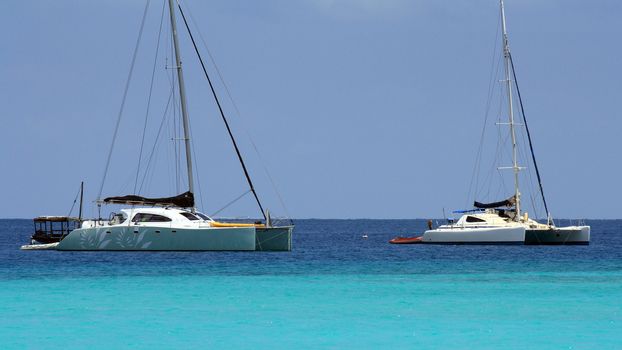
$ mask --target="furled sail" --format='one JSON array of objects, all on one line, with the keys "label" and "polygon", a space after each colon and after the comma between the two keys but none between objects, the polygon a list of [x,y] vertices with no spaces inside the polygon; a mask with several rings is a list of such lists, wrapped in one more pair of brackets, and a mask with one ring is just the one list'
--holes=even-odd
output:
[{"label": "furled sail", "polygon": [[192,192],[189,191],[173,197],[155,198],[148,198],[136,195],[131,195],[112,197],[104,198],[103,203],[114,204],[143,205],[164,206],[173,206],[185,208],[190,208],[194,207],[194,196]]},{"label": "furled sail", "polygon": [[483,203],[475,201],[474,202],[474,207],[482,209],[494,208],[503,207],[511,207],[515,205],[516,201],[515,196],[513,196],[509,198],[502,201],[495,202],[491,203]]}]

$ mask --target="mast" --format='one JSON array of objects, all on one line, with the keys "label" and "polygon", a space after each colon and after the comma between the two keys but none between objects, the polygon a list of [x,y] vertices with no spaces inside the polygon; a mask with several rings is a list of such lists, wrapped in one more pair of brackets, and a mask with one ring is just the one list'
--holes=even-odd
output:
[{"label": "mast", "polygon": [[[183,126],[185,146],[186,161],[187,165],[188,184],[189,192],[194,193],[192,164],[191,153],[190,137],[188,116],[186,98],[181,59],[178,41],[174,5],[173,0],[168,0],[169,5],[170,19],[171,24],[175,55],[180,97],[181,109],[183,122]],[[194,208],[192,208],[193,212]]]},{"label": "mast", "polygon": [[80,197],[79,210],[79,214],[78,219],[79,217],[79,222],[82,223],[83,205],[83,195],[84,183],[82,180],[80,188]]},{"label": "mast", "polygon": [[521,215],[519,183],[519,171],[522,169],[518,166],[516,136],[513,109],[511,74],[510,70],[511,68],[511,59],[506,24],[504,5],[503,0],[500,0],[500,4],[502,20],[503,41],[504,55],[505,79],[508,102],[509,122],[512,144],[512,159],[513,163],[512,168],[514,172],[515,197],[516,205],[516,210],[515,221],[518,221]]}]

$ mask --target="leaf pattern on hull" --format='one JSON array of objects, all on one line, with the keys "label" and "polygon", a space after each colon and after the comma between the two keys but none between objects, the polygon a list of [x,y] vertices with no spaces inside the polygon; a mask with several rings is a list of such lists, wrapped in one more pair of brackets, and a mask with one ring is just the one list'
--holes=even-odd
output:
[{"label": "leaf pattern on hull", "polygon": [[145,239],[150,236],[147,234],[150,228],[143,228],[139,229],[139,233],[135,233],[133,228],[129,228],[125,227],[121,228],[111,228],[103,228],[87,229],[81,232],[79,236],[79,245],[82,249],[95,250],[140,250],[147,249],[154,243],[150,240]]}]

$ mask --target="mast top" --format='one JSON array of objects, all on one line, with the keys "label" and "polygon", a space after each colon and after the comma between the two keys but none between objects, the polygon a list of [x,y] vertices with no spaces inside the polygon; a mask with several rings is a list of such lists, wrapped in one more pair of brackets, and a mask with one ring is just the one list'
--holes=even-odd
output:
[{"label": "mast top", "polygon": [[500,5],[502,20],[502,29],[503,39],[504,49],[504,53],[506,56],[509,55],[509,43],[507,31],[506,20],[505,14],[504,1],[500,0]]}]

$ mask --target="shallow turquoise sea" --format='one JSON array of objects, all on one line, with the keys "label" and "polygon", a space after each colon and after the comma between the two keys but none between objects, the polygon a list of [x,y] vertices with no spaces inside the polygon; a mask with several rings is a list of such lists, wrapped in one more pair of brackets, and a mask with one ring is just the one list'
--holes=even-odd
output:
[{"label": "shallow turquoise sea", "polygon": [[622,221],[587,221],[592,227],[592,245],[586,246],[547,247],[531,246],[393,246],[386,242],[395,235],[422,232],[426,222],[419,220],[298,220],[292,253],[217,253],[171,253],[19,251],[18,246],[27,242],[33,224],[27,220],[0,220],[0,349],[95,349],[128,348],[292,349],[303,348],[356,349],[401,348],[414,349],[622,349]]}]

